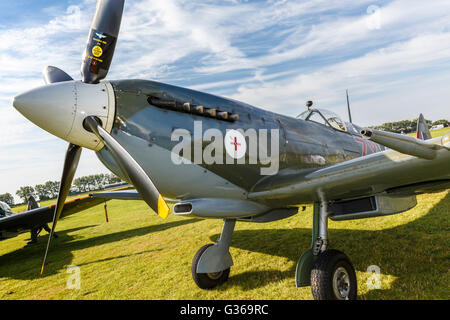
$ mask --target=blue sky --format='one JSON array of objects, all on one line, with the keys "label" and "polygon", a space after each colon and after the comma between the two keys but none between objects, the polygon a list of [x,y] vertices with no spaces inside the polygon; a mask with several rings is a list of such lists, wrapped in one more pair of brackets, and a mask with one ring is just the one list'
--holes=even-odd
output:
[{"label": "blue sky", "polygon": [[[353,121],[361,125],[372,125],[394,120],[413,119],[423,112],[427,119],[450,118],[450,89],[450,0],[436,0],[432,2],[413,0],[370,1],[330,0],[293,1],[283,0],[251,1],[177,0],[127,0],[117,51],[107,79],[139,78],[156,80],[229,97],[280,113],[295,116],[304,110],[305,101],[313,100],[318,107],[331,109],[345,117],[345,90],[349,88],[353,112]],[[20,185],[34,185],[50,179],[59,180],[67,144],[30,123],[12,107],[12,99],[18,93],[43,84],[41,72],[45,65],[56,65],[79,80],[81,59],[95,7],[96,0],[1,0],[0,5],[0,127],[0,193],[14,193]],[[84,150],[77,176],[106,171],[92,151]]]}]

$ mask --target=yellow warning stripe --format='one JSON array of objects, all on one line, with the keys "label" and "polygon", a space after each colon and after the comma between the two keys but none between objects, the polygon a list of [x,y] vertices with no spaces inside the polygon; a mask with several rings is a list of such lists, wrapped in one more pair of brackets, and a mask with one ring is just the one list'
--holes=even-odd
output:
[{"label": "yellow warning stripe", "polygon": [[165,201],[161,195],[159,195],[158,200],[158,214],[161,218],[165,219],[168,217],[170,210]]}]

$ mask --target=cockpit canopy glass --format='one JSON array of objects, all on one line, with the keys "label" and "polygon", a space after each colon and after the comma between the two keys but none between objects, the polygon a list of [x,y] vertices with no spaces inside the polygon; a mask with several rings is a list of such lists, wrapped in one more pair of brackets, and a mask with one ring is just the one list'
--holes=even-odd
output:
[{"label": "cockpit canopy glass", "polygon": [[345,124],[338,115],[328,110],[322,109],[310,109],[300,114],[297,118],[307,121],[313,121],[321,124],[330,126],[335,129],[341,131],[347,131],[347,128]]}]

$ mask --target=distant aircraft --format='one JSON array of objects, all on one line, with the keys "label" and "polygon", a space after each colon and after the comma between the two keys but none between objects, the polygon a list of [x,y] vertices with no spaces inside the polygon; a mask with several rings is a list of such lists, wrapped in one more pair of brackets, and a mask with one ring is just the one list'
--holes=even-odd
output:
[{"label": "distant aircraft", "polygon": [[[37,241],[37,237],[43,228],[46,228],[46,224],[53,221],[54,212],[56,204],[43,207],[39,207],[33,197],[30,197],[28,203],[28,207],[26,211],[19,213],[14,213],[6,203],[0,201],[0,241],[10,238],[15,237],[24,232],[30,232],[31,236],[31,240],[30,243],[34,243]],[[83,197],[71,200],[65,202],[61,217],[64,217],[87,209],[105,201],[98,198],[94,198],[90,196],[85,196]]]},{"label": "distant aircraft", "polygon": [[[236,221],[269,222],[292,216],[298,212],[297,204],[314,203],[311,248],[300,257],[296,272],[296,286],[310,286],[315,299],[355,299],[357,295],[356,275],[349,258],[342,252],[329,249],[328,219],[347,220],[394,214],[411,209],[416,205],[416,194],[448,189],[450,185],[450,133],[438,138],[426,140],[359,127],[325,110],[309,107],[298,119],[263,110],[237,101],[153,81],[135,80],[102,81],[108,73],[120,28],[124,0],[99,0],[82,65],[82,81],[75,81],[65,72],[55,67],[48,67],[43,71],[46,85],[14,97],[14,107],[36,125],[70,143],[66,154],[59,195],[53,218],[52,234],[65,206],[65,202],[83,147],[94,150],[106,167],[136,188],[137,192],[119,192],[117,198],[140,198],[164,219],[170,211],[164,197],[177,201],[172,212],[178,216],[223,219],[225,223],[218,243],[205,245],[195,254],[192,265],[193,280],[202,289],[212,288],[227,281],[233,261],[229,249]],[[51,239],[50,235],[41,271],[44,267]],[[107,36],[101,41],[94,36],[96,32]]]},{"label": "distant aircraft", "polygon": [[[30,232],[31,238],[28,244],[32,244],[37,242],[37,238],[43,229],[50,233],[47,224],[53,220],[56,204],[40,207],[34,197],[31,195],[28,197],[27,210],[19,213],[14,213],[8,204],[0,201],[0,241],[17,236],[22,233],[26,232]],[[63,217],[86,210],[105,201],[105,210],[106,220],[108,223],[108,217],[106,209],[106,202],[109,198],[108,194],[111,192],[126,192],[131,186],[127,183],[121,182],[108,185],[98,194],[103,196],[94,198],[90,195],[70,200],[65,202],[61,217]]]}]

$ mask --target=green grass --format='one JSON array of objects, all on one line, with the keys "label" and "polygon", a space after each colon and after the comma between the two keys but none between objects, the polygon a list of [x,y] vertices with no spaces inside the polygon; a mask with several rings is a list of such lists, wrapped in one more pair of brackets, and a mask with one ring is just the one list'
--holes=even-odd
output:
[{"label": "green grass", "polygon": [[[210,291],[199,290],[192,280],[190,272],[192,258],[197,250],[205,244],[217,241],[223,223],[218,220],[202,220],[181,218],[172,215],[166,220],[161,220],[141,201],[124,201],[112,200],[108,205],[110,223],[106,223],[102,204],[61,220],[57,228],[59,237],[53,241],[44,275],[38,275],[48,237],[44,232],[37,245],[29,247],[25,246],[29,233],[0,242],[0,300],[9,299],[295,299],[313,299],[309,287],[296,289],[294,281],[296,263],[301,253],[310,246],[312,218],[312,207],[288,219],[265,224],[237,223],[230,251],[236,264],[232,267],[229,281],[222,286]],[[418,196],[418,205],[410,211],[392,216],[342,222],[329,221],[331,246],[344,252],[351,258],[357,272],[359,299],[450,299],[450,257],[449,253],[450,233],[450,192],[444,192]],[[69,276],[66,267],[70,265],[78,265],[81,271],[81,290],[70,290],[65,287]],[[370,274],[365,272],[370,265],[378,265],[381,270],[381,290],[368,290],[366,282]],[[433,137],[449,132],[450,128],[432,131]],[[19,206],[14,211],[25,210],[25,206]],[[55,202],[47,201],[43,205]]]},{"label": "green grass", "polygon": [[448,128],[444,128],[436,130],[431,130],[430,132],[433,138],[436,137],[442,136],[443,135],[449,132],[450,132],[450,127],[446,127]]},{"label": "green grass", "polygon": [[[441,136],[449,132],[450,132],[450,127],[446,127],[448,128],[444,128],[436,130],[431,130],[430,132],[432,136],[432,138]],[[416,132],[412,132],[414,133],[409,133],[408,135],[416,137]]]},{"label": "green grass", "polygon": [[[236,264],[232,267],[229,281],[221,287],[207,291],[199,290],[192,280],[190,272],[192,258],[200,247],[217,239],[223,223],[219,220],[198,220],[171,216],[166,220],[162,220],[146,207],[144,201],[109,201],[108,208],[110,222],[106,224],[102,204],[78,214],[62,219],[58,224],[58,236],[51,248],[44,276],[39,275],[40,268],[48,236],[44,231],[38,245],[29,247],[25,246],[29,233],[0,242],[0,300],[9,299],[311,299],[310,287],[296,289],[294,281],[296,262],[303,250],[307,249],[310,243],[312,218],[312,208],[308,206],[306,211],[287,219],[265,224],[237,223],[230,251]],[[450,234],[449,229],[450,193],[446,192],[418,196],[418,206],[407,212],[393,216],[343,222],[330,222],[331,247],[341,250],[351,258],[357,272],[360,299],[449,299],[450,262],[449,253]],[[378,265],[381,269],[382,289],[369,291],[365,283],[369,275],[365,272],[370,265]],[[81,271],[81,290],[66,290],[68,265],[78,265]]]}]

